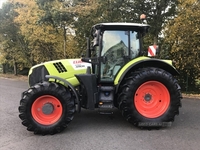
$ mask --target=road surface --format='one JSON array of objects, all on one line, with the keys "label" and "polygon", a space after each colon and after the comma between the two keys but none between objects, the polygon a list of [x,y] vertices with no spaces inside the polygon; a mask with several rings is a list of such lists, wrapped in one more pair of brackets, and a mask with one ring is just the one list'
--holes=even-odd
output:
[{"label": "road surface", "polygon": [[35,135],[31,132],[27,131],[25,127],[21,125],[21,121],[18,116],[18,109],[21,93],[28,88],[28,83],[24,81],[20,81],[8,79],[0,78],[0,150],[77,150],[176,150],[180,149],[185,150],[196,150],[200,148],[200,100],[194,99],[188,99],[184,98],[182,101],[183,106],[180,110],[180,115],[176,117],[174,122],[171,127],[165,128],[158,130],[142,130],[135,127],[130,124],[123,118],[118,110],[115,111],[113,117],[111,117],[104,115],[99,115],[97,111],[93,111],[83,110],[81,114],[76,114],[74,119],[65,131],[59,134],[42,136],[40,135]]}]

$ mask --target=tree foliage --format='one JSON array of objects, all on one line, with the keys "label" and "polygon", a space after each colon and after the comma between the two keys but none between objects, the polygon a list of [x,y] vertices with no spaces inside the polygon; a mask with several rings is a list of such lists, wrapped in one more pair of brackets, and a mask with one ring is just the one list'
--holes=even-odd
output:
[{"label": "tree foliage", "polygon": [[[99,0],[28,0],[8,0],[13,6],[13,10],[19,15],[15,16],[14,23],[18,25],[19,29],[18,34],[20,34],[24,37],[23,40],[25,52],[29,58],[29,64],[33,65],[33,64],[49,60],[63,58],[63,51],[66,47],[67,58],[78,56],[85,52],[86,48],[86,37],[90,36],[90,30],[91,26],[97,23],[102,22],[139,22],[139,15],[142,13],[146,13],[148,17],[149,23],[153,25],[153,29],[150,33],[151,37],[157,37],[161,30],[164,22],[168,18],[173,14],[176,2],[177,1],[173,2],[170,0],[163,1],[159,0],[148,1],[148,0],[139,1],[121,0],[107,0],[103,1]],[[72,36],[70,33],[71,30],[75,31],[76,36]],[[148,45],[154,40],[151,40]]]},{"label": "tree foliage", "polygon": [[163,28],[163,25],[176,14],[176,9],[178,2],[177,0],[134,0],[133,3],[133,7],[132,7],[135,12],[138,16],[139,15],[143,13],[148,15],[147,16],[148,22],[151,26],[150,32],[152,36],[152,42],[153,40],[155,44],[156,43],[158,42],[158,36],[160,35]]},{"label": "tree foliage", "polygon": [[15,1],[17,6],[15,10],[18,14],[14,21],[20,26],[20,33],[25,36],[25,39],[29,42],[28,47],[29,50],[30,48],[30,59],[32,60],[32,64],[38,63],[49,60],[57,59],[57,58],[62,56],[61,50],[62,48],[60,43],[62,42],[61,37],[57,29],[55,28],[50,24],[46,24],[40,23],[40,18],[44,16],[43,15],[44,11],[40,9],[36,2],[33,0],[26,1],[22,0],[17,0]]},{"label": "tree foliage", "polygon": [[[72,8],[76,14],[78,19],[75,23],[75,26],[77,30],[77,36],[80,32],[80,36],[84,37],[84,35],[89,35],[88,29],[94,24],[101,22],[140,22],[139,17],[142,13],[146,14],[148,22],[151,26],[149,34],[146,36],[145,41],[145,48],[146,50],[148,46],[153,44],[157,44],[162,45],[162,31],[164,24],[176,14],[177,0],[151,0],[153,1],[145,0],[136,0],[132,1],[128,0],[106,0],[102,1],[98,0],[85,0],[87,1],[82,4],[78,3],[78,5],[76,5]],[[82,41],[81,44],[83,45]]]},{"label": "tree foliage", "polygon": [[[180,4],[178,7],[178,14],[174,19],[169,22],[165,29],[166,29],[165,34],[165,43],[169,45],[167,47],[171,58],[173,58],[176,62],[176,67],[180,70],[181,74],[182,83],[187,87],[186,85],[190,85],[190,91],[192,86],[193,87],[195,88],[195,81],[200,79],[200,42],[199,44],[200,38],[200,20],[199,16],[200,12],[200,2],[197,0],[192,0],[184,1],[180,0]],[[186,82],[186,81],[189,83],[183,83]]]},{"label": "tree foliage", "polygon": [[24,41],[24,37],[20,34],[18,33],[19,29],[18,25],[14,22],[14,18],[18,15],[17,14],[14,10],[14,5],[12,5],[12,3],[7,2],[1,10],[0,8],[0,20],[1,24],[0,29],[0,41],[1,46],[0,53],[1,53],[0,58],[0,62],[3,64],[7,64],[14,67],[15,74],[17,74],[17,66],[22,68],[26,66],[28,61],[28,57],[25,52],[25,48],[26,42]]},{"label": "tree foliage", "polygon": [[182,0],[102,0],[21,0],[8,0],[7,4],[0,10],[0,19],[1,23],[0,32],[0,63],[10,63],[11,66],[16,62],[20,68],[28,67],[41,62],[57,59],[80,57],[82,53],[85,53],[86,47],[86,37],[90,37],[90,30],[93,25],[102,22],[140,22],[139,17],[142,13],[147,14],[147,21],[151,26],[149,33],[144,40],[145,40],[145,48],[146,50],[148,45],[157,44],[161,47],[162,46],[161,56],[170,57],[176,60],[177,67],[181,72],[183,81],[186,79],[186,75],[190,76],[193,84],[195,79],[199,78],[199,61],[195,61],[199,59],[199,15],[199,2],[196,0],[188,0],[187,2]]}]

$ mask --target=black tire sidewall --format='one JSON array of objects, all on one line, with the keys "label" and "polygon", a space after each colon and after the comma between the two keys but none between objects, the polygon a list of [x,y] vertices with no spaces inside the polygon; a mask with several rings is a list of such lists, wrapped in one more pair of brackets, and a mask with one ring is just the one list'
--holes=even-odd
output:
[{"label": "black tire sidewall", "polygon": [[[75,107],[73,102],[71,102],[71,96],[70,92],[66,90],[63,86],[55,83],[48,82],[44,82],[38,84],[33,87],[32,87],[28,90],[33,90],[26,95],[27,96],[26,98],[27,102],[25,108],[26,106],[26,118],[29,123],[29,124],[36,133],[48,134],[50,133],[54,134],[55,133],[63,130],[64,128],[63,124],[68,124],[73,118],[74,108],[72,107]],[[62,114],[58,121],[50,125],[43,125],[37,122],[33,117],[31,112],[32,106],[36,99],[40,97],[40,96],[49,95],[54,97],[58,99],[60,102],[62,106]]]},{"label": "black tire sidewall", "polygon": [[[173,120],[175,114],[172,112],[174,112],[178,109],[177,102],[179,99],[179,98],[176,92],[177,92],[177,87],[171,74],[163,70],[154,68],[147,68],[140,70],[136,75],[135,73],[136,76],[131,79],[132,80],[125,83],[129,85],[127,86],[130,87],[125,89],[128,90],[124,93],[128,94],[126,96],[127,100],[126,102],[126,106],[125,106],[127,110],[126,114],[128,117],[130,122],[168,122]],[[168,108],[164,114],[159,117],[155,118],[149,118],[145,117],[138,112],[135,106],[134,101],[134,97],[137,90],[143,83],[147,82],[150,81],[156,81],[161,83],[167,88],[170,95],[170,103]]]}]

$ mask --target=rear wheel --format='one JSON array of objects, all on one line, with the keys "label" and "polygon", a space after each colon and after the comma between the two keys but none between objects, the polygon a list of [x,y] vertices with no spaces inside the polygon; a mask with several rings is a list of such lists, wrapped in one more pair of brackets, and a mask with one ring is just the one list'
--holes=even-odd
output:
[{"label": "rear wheel", "polygon": [[118,99],[119,107],[122,112],[122,114],[128,121],[132,123],[136,126],[145,127],[150,127],[167,126],[171,124],[174,120],[174,116],[179,113],[179,108],[181,105],[181,98],[180,87],[177,82],[172,75],[162,69],[156,68],[150,67],[152,68],[143,68],[132,73],[125,79],[119,90],[120,92]]},{"label": "rear wheel", "polygon": [[67,89],[63,86],[55,83],[43,82],[44,83],[39,83],[29,89],[25,92],[23,94],[22,98],[20,102],[19,110],[20,114],[19,116],[22,121],[22,124],[27,127],[27,130],[32,131],[36,134],[54,134],[60,132],[65,129],[70,122],[73,118],[75,111],[75,106],[74,99],[69,90]]}]

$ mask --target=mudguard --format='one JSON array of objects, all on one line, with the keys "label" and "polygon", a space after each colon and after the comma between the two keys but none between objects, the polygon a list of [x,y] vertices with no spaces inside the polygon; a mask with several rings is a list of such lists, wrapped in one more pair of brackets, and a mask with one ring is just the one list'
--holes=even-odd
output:
[{"label": "mudguard", "polygon": [[128,72],[144,67],[157,67],[162,69],[165,70],[173,75],[179,75],[179,73],[173,65],[171,60],[165,60],[157,59],[143,56],[132,60],[126,64],[126,65],[122,67],[124,68],[121,68],[116,77],[114,81],[114,85],[119,85],[122,80]]}]

